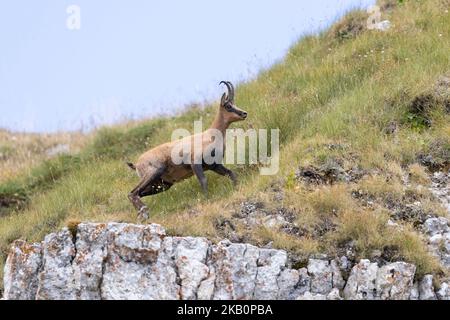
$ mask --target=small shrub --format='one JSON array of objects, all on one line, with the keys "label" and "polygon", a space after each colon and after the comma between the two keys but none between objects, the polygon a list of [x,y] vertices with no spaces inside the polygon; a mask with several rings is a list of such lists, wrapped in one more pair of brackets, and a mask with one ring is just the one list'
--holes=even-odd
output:
[{"label": "small shrub", "polygon": [[67,227],[71,233],[73,238],[76,239],[78,225],[82,222],[81,221],[76,219],[72,219],[67,222]]},{"label": "small shrub", "polygon": [[427,145],[425,150],[420,153],[417,158],[420,163],[428,168],[433,171],[438,170],[445,169],[450,163],[450,137],[437,137]]},{"label": "small shrub", "polygon": [[310,204],[315,211],[320,215],[329,216],[335,215],[339,212],[349,209],[352,205],[353,201],[348,193],[345,185],[337,185],[329,187],[320,187],[311,193],[306,197],[306,202]]},{"label": "small shrub", "polygon": [[331,34],[333,38],[339,40],[337,41],[342,41],[354,38],[360,34],[365,30],[368,16],[365,12],[360,10],[361,11],[355,11],[350,13],[344,17],[341,21],[334,25],[331,30]]},{"label": "small shrub", "polygon": [[450,113],[450,79],[446,77],[441,77],[434,85],[432,90],[421,94],[415,97],[410,103],[405,114],[403,122],[407,123],[414,129],[422,130],[422,129],[431,127],[433,123],[433,119],[436,113]]},{"label": "small shrub", "polygon": [[402,230],[387,230],[384,234],[385,242],[398,247],[399,258],[408,262],[415,264],[417,268],[416,274],[419,278],[426,274],[435,273],[441,271],[439,263],[434,256],[430,255],[423,241],[419,235],[408,227],[404,226]]},{"label": "small shrub", "polygon": [[430,179],[424,167],[419,164],[415,163],[416,164],[412,164],[409,168],[409,177],[411,182],[414,183],[423,185],[427,185],[430,183]]},{"label": "small shrub", "polygon": [[15,210],[22,208],[27,199],[27,193],[25,189],[19,184],[13,181],[11,181],[0,185],[0,217],[5,215],[9,213],[10,211]]},{"label": "small shrub", "polygon": [[438,103],[433,95],[428,94],[418,96],[412,101],[406,114],[404,120],[414,129],[421,130],[425,128],[431,127],[432,123],[431,115],[431,111],[436,108],[436,106]]},{"label": "small shrub", "polygon": [[294,189],[296,185],[296,177],[295,172],[291,172],[286,176],[285,187],[288,189]]},{"label": "small shrub", "polygon": [[357,249],[361,256],[367,256],[375,249],[381,248],[383,243],[383,229],[385,228],[388,217],[387,215],[380,212],[348,210],[339,215],[337,222],[338,227],[335,233],[331,237],[333,241],[336,241],[341,244],[345,243],[349,241],[354,241]]}]

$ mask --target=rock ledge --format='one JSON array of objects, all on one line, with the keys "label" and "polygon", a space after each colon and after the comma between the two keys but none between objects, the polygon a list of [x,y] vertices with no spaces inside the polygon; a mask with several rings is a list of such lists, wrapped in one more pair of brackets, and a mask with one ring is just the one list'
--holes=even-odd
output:
[{"label": "rock ledge", "polygon": [[[450,299],[449,285],[444,283],[438,291],[434,290],[431,276],[427,276],[419,283],[414,282],[416,266],[402,261],[381,266],[366,259],[351,267],[345,257],[332,260],[310,259],[306,268],[292,269],[288,268],[287,253],[282,250],[259,248],[249,244],[232,243],[226,239],[215,245],[205,238],[197,237],[167,237],[165,231],[159,224],[139,225],[120,223],[80,223],[77,228],[76,240],[67,228],[48,235],[41,243],[29,244],[19,239],[13,243],[5,265],[4,286],[4,299],[245,299],[384,299]],[[349,274],[348,279],[344,279],[344,274]]]}]

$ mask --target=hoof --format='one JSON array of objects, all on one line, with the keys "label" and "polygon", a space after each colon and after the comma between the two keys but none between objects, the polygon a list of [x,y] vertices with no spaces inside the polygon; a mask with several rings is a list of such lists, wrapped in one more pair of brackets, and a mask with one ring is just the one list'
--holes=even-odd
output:
[{"label": "hoof", "polygon": [[141,208],[138,212],[138,218],[140,218],[140,220],[147,220],[149,217],[149,211],[147,206],[145,206]]}]

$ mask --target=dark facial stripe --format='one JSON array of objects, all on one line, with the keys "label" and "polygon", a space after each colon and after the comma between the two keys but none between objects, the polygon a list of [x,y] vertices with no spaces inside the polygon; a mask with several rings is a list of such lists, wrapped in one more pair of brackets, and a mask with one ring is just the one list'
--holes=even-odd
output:
[{"label": "dark facial stripe", "polygon": [[237,109],[232,106],[234,105],[230,104],[226,104],[228,105],[225,105],[225,109],[227,112],[234,113],[239,116],[242,117],[245,115],[245,112]]}]

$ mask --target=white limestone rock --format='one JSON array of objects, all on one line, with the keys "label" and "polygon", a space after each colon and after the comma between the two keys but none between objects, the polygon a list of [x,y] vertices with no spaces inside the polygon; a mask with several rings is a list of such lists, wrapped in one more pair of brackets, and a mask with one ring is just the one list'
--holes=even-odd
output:
[{"label": "white limestone rock", "polygon": [[205,238],[199,238],[187,237],[185,238],[174,238],[175,246],[175,262],[181,282],[181,289],[180,294],[182,299],[187,300],[192,300],[197,298],[197,291],[202,281],[208,277],[209,273],[209,269],[206,264],[206,260],[209,243]]},{"label": "white limestone rock", "polygon": [[75,244],[74,246],[72,235],[68,229],[64,228],[63,230],[57,233],[53,233],[46,236],[42,244],[43,252],[43,261],[42,270],[39,275],[39,284],[35,299],[50,300],[72,300],[76,298],[76,293],[74,279],[74,274],[72,266],[72,262],[75,257]]},{"label": "white limestone rock", "polygon": [[338,288],[333,288],[330,292],[326,297],[327,300],[343,300],[343,299],[340,294],[340,292]]},{"label": "white limestone rock", "polygon": [[327,296],[323,294],[313,293],[309,292],[305,292],[304,294],[297,297],[296,300],[326,300],[327,298]]},{"label": "white limestone rock", "polygon": [[97,300],[101,299],[100,287],[103,277],[103,268],[107,253],[106,239],[107,235],[107,224],[79,224],[78,227],[76,246],[77,250],[73,265],[75,285],[77,292],[77,298],[85,300]]},{"label": "white limestone rock", "polygon": [[255,282],[255,289],[253,298],[260,300],[276,299],[278,295],[278,287],[277,280],[282,270],[285,266],[287,261],[287,256],[286,251],[270,249],[260,249],[260,253],[257,261],[258,267]]},{"label": "white limestone rock", "polygon": [[405,300],[409,298],[413,287],[413,284],[416,267],[411,264],[403,262],[395,262],[386,265],[378,269],[376,284],[377,294],[381,300]]},{"label": "white limestone rock", "polygon": [[16,240],[13,243],[4,268],[4,299],[9,300],[30,300],[35,298],[38,287],[38,276],[42,263],[42,247],[40,243],[31,245],[22,240]]},{"label": "white limestone rock", "polygon": [[366,259],[362,259],[359,263],[355,265],[352,269],[343,292],[345,299],[352,300],[372,300],[376,298],[376,282],[378,270],[378,266],[376,263],[372,263]]},{"label": "white limestone rock", "polygon": [[434,291],[433,280],[433,276],[431,275],[425,275],[421,281],[419,283],[419,299],[422,300],[437,300],[436,295]]},{"label": "white limestone rock", "polygon": [[442,282],[438,291],[436,291],[437,297],[440,300],[450,300],[450,287],[449,283],[445,282]]},{"label": "white limestone rock", "polygon": [[173,238],[165,237],[164,230],[157,225],[142,226],[123,224],[114,224],[109,226],[108,245],[108,253],[104,268],[103,279],[101,287],[102,299],[117,299],[121,300],[130,299],[146,300],[161,299],[180,299],[180,288],[177,282],[177,274],[176,270]]},{"label": "white limestone rock", "polygon": [[311,278],[311,293],[327,294],[331,291],[332,287],[332,279],[333,281],[332,270],[329,261],[325,260],[314,259],[310,259],[307,266],[308,272]]},{"label": "white limestone rock", "polygon": [[215,272],[215,285],[213,299],[219,300],[230,299],[252,299],[255,288],[255,281],[257,273],[257,262],[259,255],[259,249],[254,246],[246,244],[233,244],[226,240],[220,242],[211,248],[210,263],[214,268]]},{"label": "white limestone rock", "polygon": [[425,233],[429,235],[430,237],[435,235],[438,234],[442,234],[450,231],[449,228],[447,219],[443,217],[433,217],[435,218],[430,218],[426,220],[423,226]]},{"label": "white limestone rock", "polygon": [[413,283],[413,286],[410,293],[409,300],[419,300],[419,284],[417,281]]},{"label": "white limestone rock", "polygon": [[[76,240],[68,229],[47,235],[42,243],[29,245],[22,241],[14,241],[6,262],[4,277],[4,299],[11,299],[215,299],[319,299],[338,300],[343,299],[449,299],[449,284],[443,283],[435,295],[431,275],[426,276],[420,283],[413,283],[416,266],[403,262],[396,262],[382,266],[364,259],[352,267],[350,261],[344,257],[330,261],[324,256],[309,260],[307,268],[291,269],[287,267],[287,253],[282,250],[259,248],[249,244],[235,243],[226,240],[213,244],[205,238],[195,237],[174,237],[166,236],[164,229],[157,224],[141,225],[118,223],[82,223],[77,226]],[[347,282],[343,279],[342,271],[350,272]],[[441,234],[446,240],[447,234]]]}]

